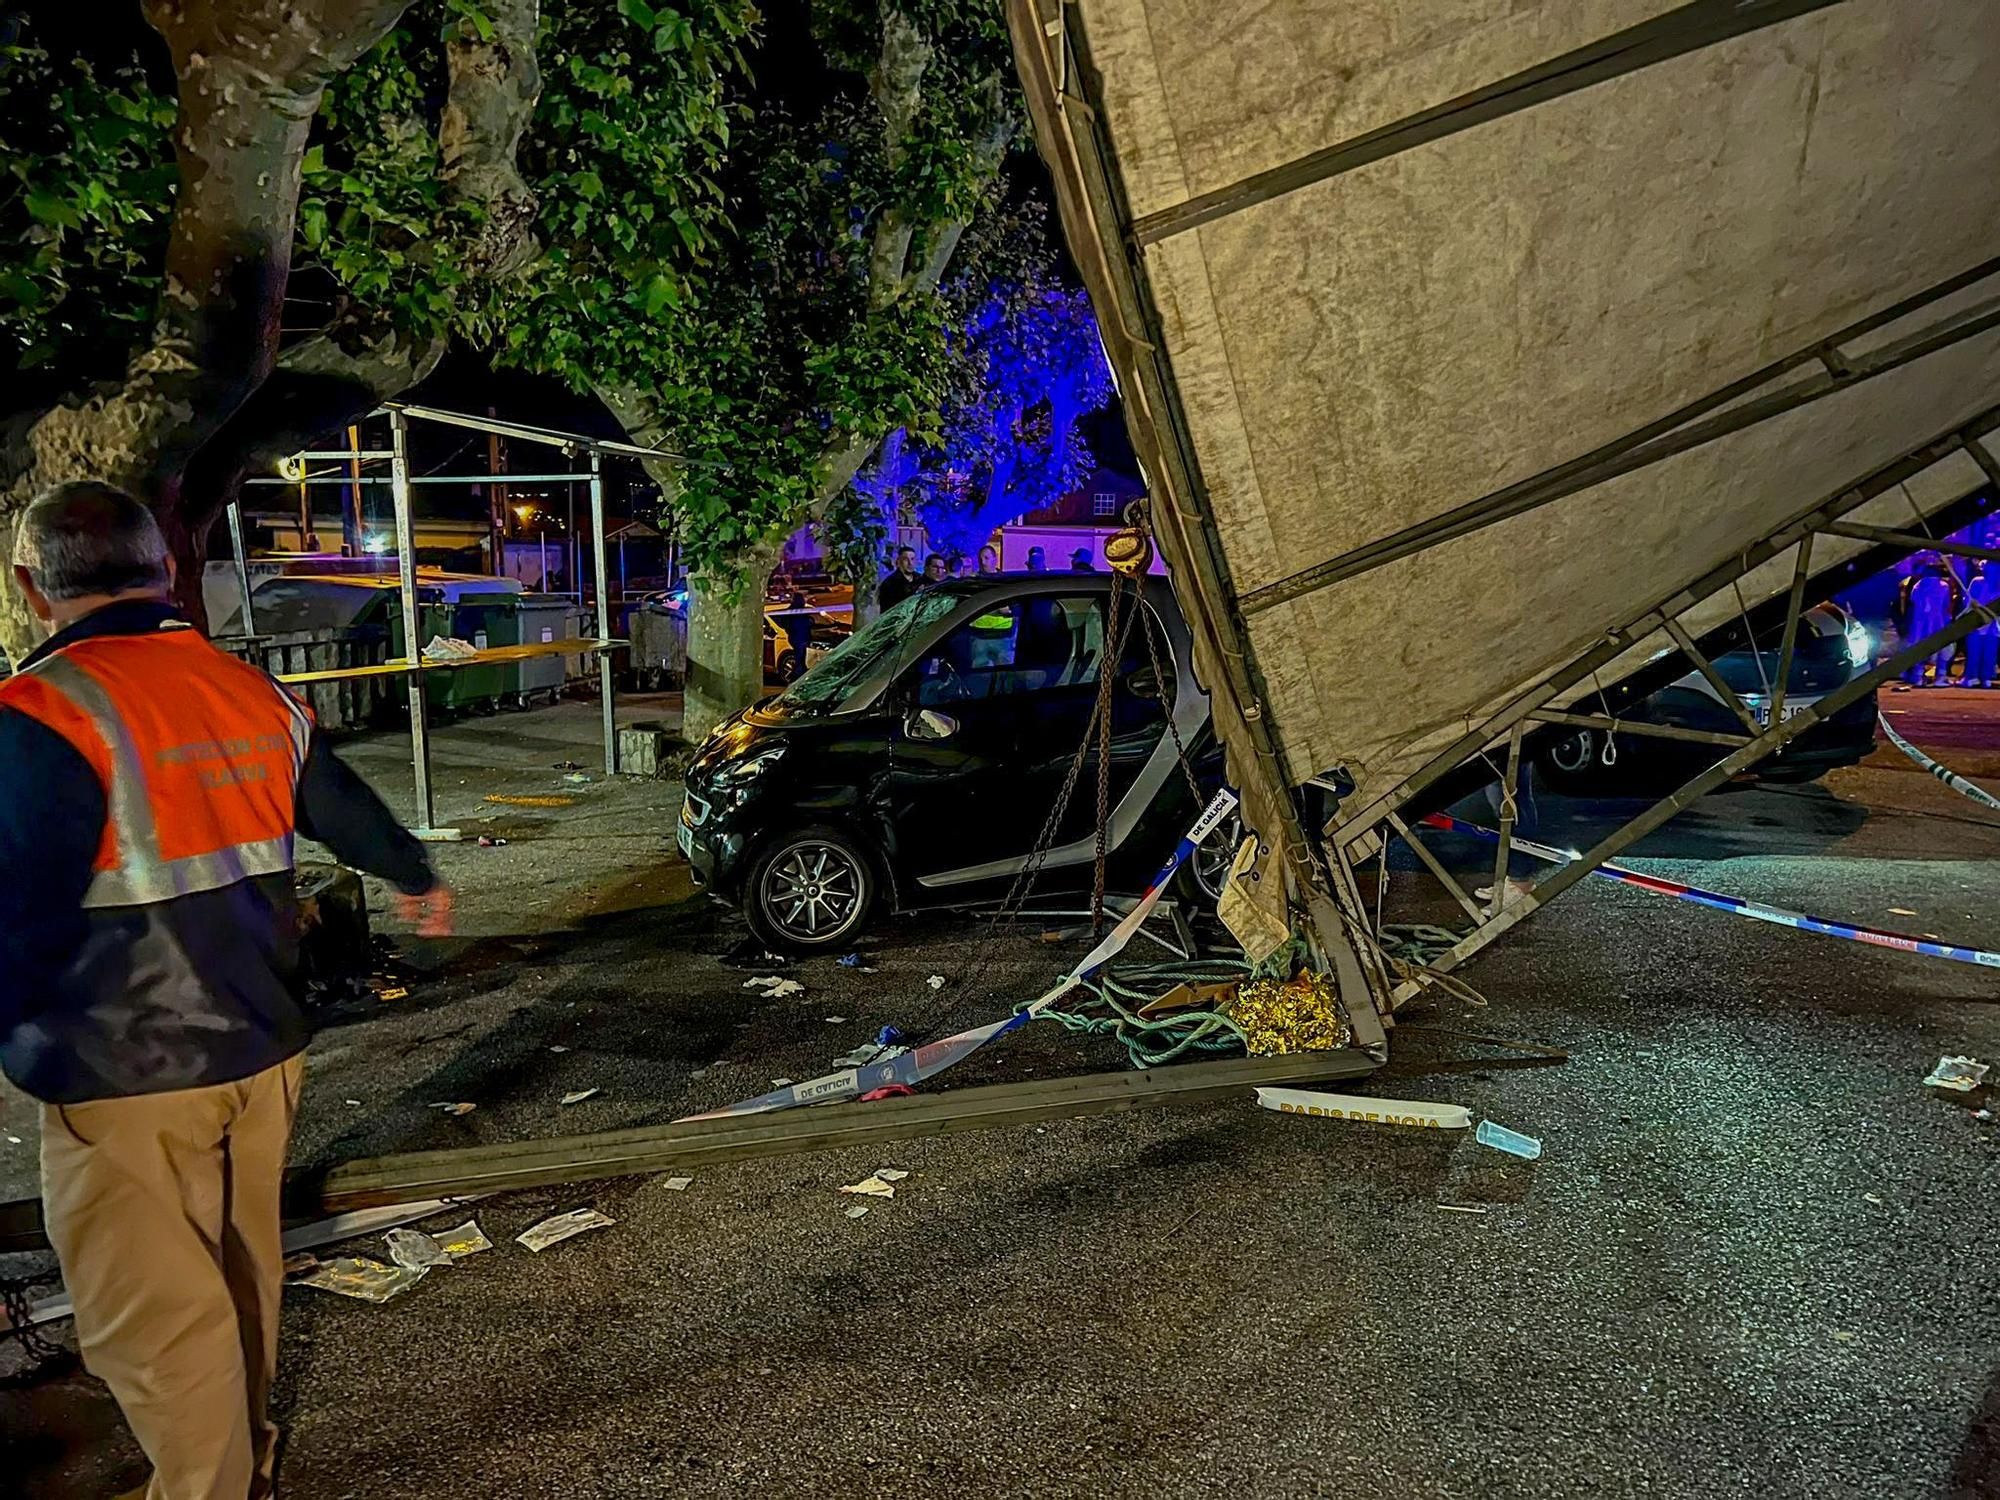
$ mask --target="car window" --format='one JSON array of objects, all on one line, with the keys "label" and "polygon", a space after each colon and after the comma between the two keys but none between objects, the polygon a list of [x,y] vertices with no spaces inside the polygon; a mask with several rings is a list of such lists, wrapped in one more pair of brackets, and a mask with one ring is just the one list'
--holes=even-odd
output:
[{"label": "car window", "polygon": [[[915,667],[915,697],[919,706],[929,707],[999,698],[1013,698],[1097,684],[1105,646],[1105,601],[1103,595],[1038,595],[997,605],[966,621],[931,649]],[[1132,671],[1146,649],[1135,631],[1128,641],[1121,676]]]},{"label": "car window", "polygon": [[911,637],[956,608],[959,601],[956,595],[926,590],[911,596],[841,642],[785,691],[777,701],[790,711],[809,714],[833,711],[851,692],[880,673],[886,678],[893,670],[891,662],[900,654]]}]

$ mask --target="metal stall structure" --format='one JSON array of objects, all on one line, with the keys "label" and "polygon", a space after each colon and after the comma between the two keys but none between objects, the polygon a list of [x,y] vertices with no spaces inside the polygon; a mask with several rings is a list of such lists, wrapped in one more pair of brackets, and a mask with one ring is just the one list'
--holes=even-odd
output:
[{"label": "metal stall structure", "polygon": [[[2000,476],[2000,202],[1991,79],[2000,75],[2000,15],[1987,0],[1385,0],[1280,0],[1251,12],[1157,0],[1007,0],[1009,27],[1068,240],[1090,290],[1247,813],[1280,850],[1325,946],[1341,951],[1349,1007],[1394,1005],[1356,912],[1350,871],[1481,757],[1497,772],[1543,726],[1607,725],[1626,702],[1750,635],[1791,648],[1797,615],[1844,565],[1942,535]],[[1804,714],[1760,716],[1730,693],[1744,728],[1707,773],[1543,882],[1526,902],[1481,905],[1451,886],[1478,926],[1439,967],[1451,967],[1699,795],[1978,620],[1969,615]],[[1296,789],[1316,781],[1342,789],[1330,821],[1307,828]]]},{"label": "metal stall structure", "polygon": [[[679,457],[661,450],[396,401],[385,406],[393,440],[388,450],[311,453],[299,457],[335,457],[352,462],[357,472],[360,460],[388,458],[391,473],[385,478],[350,473],[316,479],[309,476],[270,482],[290,485],[387,483],[392,494],[400,586],[401,622],[406,655],[392,661],[320,671],[280,674],[280,680],[298,685],[394,675],[406,678],[419,837],[448,840],[457,837],[454,829],[436,827],[430,764],[427,675],[552,656],[596,655],[605,771],[618,771],[612,653],[627,644],[611,634],[602,461],[607,456],[638,459]],[[561,449],[574,467],[577,457],[587,458],[587,469],[579,472],[503,476],[511,482],[584,480],[588,482],[595,593],[595,632],[592,636],[480,649],[469,654],[427,661],[419,641],[418,598],[411,492],[413,483],[492,482],[494,475],[429,475],[412,479],[408,453],[409,423],[427,421]],[[230,507],[229,522],[244,599],[246,629],[253,630],[240,507]]]}]

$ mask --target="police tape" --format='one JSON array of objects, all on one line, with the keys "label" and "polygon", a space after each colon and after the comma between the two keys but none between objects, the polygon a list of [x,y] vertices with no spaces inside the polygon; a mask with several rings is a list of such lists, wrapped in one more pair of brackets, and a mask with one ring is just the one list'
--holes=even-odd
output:
[{"label": "police tape", "polygon": [[1909,758],[1949,788],[1986,807],[2000,811],[2000,800],[1963,776],[1953,772],[1900,736],[1888,722],[1886,716],[1878,714],[1878,721],[1890,741]]},{"label": "police tape", "polygon": [[[2000,967],[2000,954],[1849,923],[1836,922],[1638,872],[1608,862],[1588,872],[1596,876],[1751,919],[1880,947],[1989,967]],[[1421,826],[1497,841],[1498,832],[1441,812],[1423,817]],[[1566,864],[1576,860],[1576,854],[1516,837],[1511,848],[1548,862]]]},{"label": "police tape", "polygon": [[1035,1000],[1002,1019],[952,1035],[889,1058],[782,1087],[713,1111],[682,1117],[683,1121],[732,1117],[858,1097],[886,1087],[910,1087],[949,1068],[988,1043],[1029,1023],[1084,979],[1092,977],[1122,951],[1150,915],[1168,883],[1184,863],[1238,805],[1237,794],[1226,788],[1219,791],[1179,842],[1135,905],[1080,962]]}]

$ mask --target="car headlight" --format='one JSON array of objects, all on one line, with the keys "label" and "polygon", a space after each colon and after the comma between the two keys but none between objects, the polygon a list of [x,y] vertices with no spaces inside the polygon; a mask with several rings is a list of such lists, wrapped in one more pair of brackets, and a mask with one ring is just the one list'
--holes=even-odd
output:
[{"label": "car headlight", "polygon": [[778,741],[751,753],[725,762],[714,770],[710,779],[715,786],[726,789],[739,789],[747,786],[761,776],[784,755],[786,742]]},{"label": "car headlight", "polygon": [[1858,620],[1849,619],[1844,628],[1847,653],[1852,664],[1858,667],[1871,663],[1874,644],[1869,632]]}]

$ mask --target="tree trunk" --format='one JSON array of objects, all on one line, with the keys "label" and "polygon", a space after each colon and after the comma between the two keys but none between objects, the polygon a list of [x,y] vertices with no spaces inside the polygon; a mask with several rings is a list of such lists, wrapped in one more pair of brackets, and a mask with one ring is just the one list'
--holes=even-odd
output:
[{"label": "tree trunk", "polygon": [[689,620],[682,737],[689,744],[700,744],[717,724],[756,701],[764,692],[764,623],[765,593],[781,544],[764,544],[736,559],[739,570],[734,593],[710,574],[690,577]]}]

